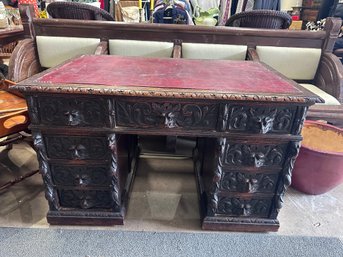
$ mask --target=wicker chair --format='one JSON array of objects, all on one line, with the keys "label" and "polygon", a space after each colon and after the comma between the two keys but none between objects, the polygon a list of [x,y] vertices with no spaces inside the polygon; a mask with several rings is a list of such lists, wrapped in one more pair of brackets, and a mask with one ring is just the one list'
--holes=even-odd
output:
[{"label": "wicker chair", "polygon": [[284,12],[272,10],[255,10],[249,11],[239,13],[234,15],[229,18],[225,25],[225,26],[238,27],[260,28],[271,29],[288,29],[291,24],[292,20],[291,16]]},{"label": "wicker chair", "polygon": [[114,18],[107,12],[97,7],[86,4],[74,2],[54,2],[47,5],[47,10],[49,14],[52,18],[69,19],[88,20],[97,20],[110,21],[114,21]]}]

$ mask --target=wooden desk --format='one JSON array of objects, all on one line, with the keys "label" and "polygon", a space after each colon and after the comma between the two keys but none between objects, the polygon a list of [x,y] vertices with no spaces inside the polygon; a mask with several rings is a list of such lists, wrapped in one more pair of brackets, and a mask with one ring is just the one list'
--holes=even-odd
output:
[{"label": "wooden desk", "polygon": [[18,40],[24,38],[24,31],[21,25],[17,27],[13,28],[0,29],[0,47],[2,47],[5,45]]},{"label": "wooden desk", "polygon": [[28,102],[34,140],[46,189],[46,195],[50,208],[47,218],[50,224],[94,224],[98,225],[123,224],[130,185],[134,175],[130,168],[136,152],[135,135],[177,135],[198,137],[197,147],[194,151],[194,164],[201,208],[202,228],[209,229],[247,231],[276,231],[280,225],[276,217],[282,205],[285,192],[291,181],[291,173],[302,138],[300,133],[308,106],[319,100],[316,96],[302,89],[295,83],[270,70],[262,64],[254,62],[206,60],[165,59],[109,56],[83,56],[25,80],[14,87],[24,93]]}]

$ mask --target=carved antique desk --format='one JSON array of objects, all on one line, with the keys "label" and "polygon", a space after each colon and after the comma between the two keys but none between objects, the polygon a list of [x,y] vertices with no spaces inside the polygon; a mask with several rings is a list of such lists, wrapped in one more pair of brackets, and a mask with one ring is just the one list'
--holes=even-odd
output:
[{"label": "carved antique desk", "polygon": [[291,172],[298,152],[301,139],[300,133],[308,106],[320,100],[262,64],[253,62],[210,60],[167,59],[108,56],[83,56],[23,81],[14,88],[25,94],[29,108],[33,135],[50,209],[47,215],[49,224],[94,224],[98,225],[123,224],[131,184],[134,174],[131,164],[136,154],[136,135],[177,135],[198,137],[197,146],[194,150],[194,164],[200,202],[203,229],[249,231],[276,231],[279,226],[277,215],[282,205],[285,192],[291,181]]}]

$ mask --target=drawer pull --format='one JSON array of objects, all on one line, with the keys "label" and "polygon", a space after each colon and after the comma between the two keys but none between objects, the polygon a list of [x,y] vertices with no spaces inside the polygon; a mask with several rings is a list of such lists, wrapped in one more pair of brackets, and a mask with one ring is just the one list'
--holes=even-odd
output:
[{"label": "drawer pull", "polygon": [[68,121],[68,125],[72,126],[76,126],[79,125],[82,119],[80,118],[82,118],[78,110],[71,110],[66,112],[63,114],[67,117]]},{"label": "drawer pull", "polygon": [[246,179],[245,192],[252,193],[256,191],[258,187],[258,180],[256,179]]},{"label": "drawer pull", "polygon": [[72,153],[73,160],[74,159],[84,159],[86,157],[85,154],[86,147],[80,144],[78,145],[71,145],[69,149]]},{"label": "drawer pull", "polygon": [[162,115],[161,115],[164,119],[165,120],[164,123],[167,128],[173,128],[177,127],[176,115],[172,112],[167,112],[169,113],[162,113]]},{"label": "drawer pull", "polygon": [[86,199],[82,200],[80,205],[82,209],[88,209],[92,207],[91,203]]},{"label": "drawer pull", "polygon": [[75,181],[76,179],[76,184],[80,186],[85,186],[89,185],[89,180],[88,176],[76,176]]}]

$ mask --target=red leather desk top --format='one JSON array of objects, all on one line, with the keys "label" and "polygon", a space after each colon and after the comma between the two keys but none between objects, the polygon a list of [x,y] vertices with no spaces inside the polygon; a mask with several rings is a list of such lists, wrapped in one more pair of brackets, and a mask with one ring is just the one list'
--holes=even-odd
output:
[{"label": "red leather desk top", "polygon": [[82,56],[64,64],[57,68],[52,70],[36,80],[37,83],[58,84],[61,86],[71,84],[100,85],[115,87],[117,86],[136,87],[168,88],[183,89],[208,90],[226,92],[255,93],[259,94],[266,93],[296,94],[302,92],[289,81],[279,76],[258,62],[244,61],[208,60],[196,60],[165,58],[153,58],[114,56],[104,55],[93,56]]}]

